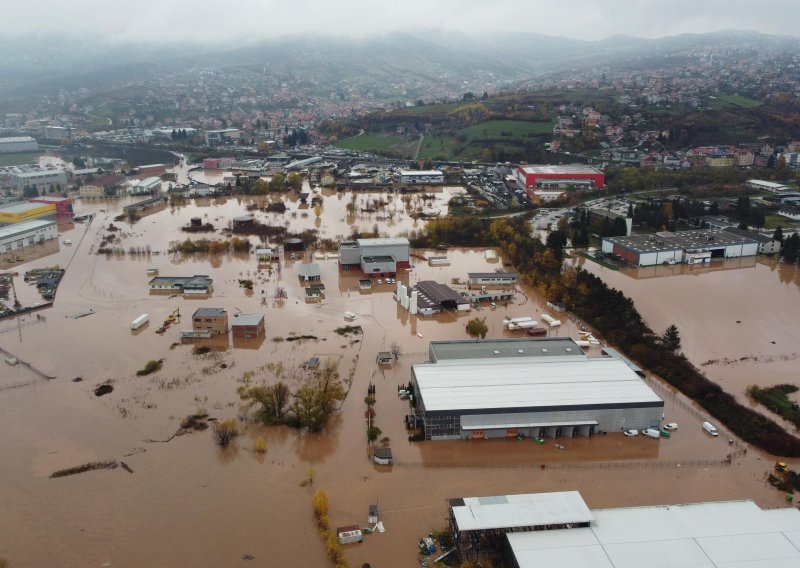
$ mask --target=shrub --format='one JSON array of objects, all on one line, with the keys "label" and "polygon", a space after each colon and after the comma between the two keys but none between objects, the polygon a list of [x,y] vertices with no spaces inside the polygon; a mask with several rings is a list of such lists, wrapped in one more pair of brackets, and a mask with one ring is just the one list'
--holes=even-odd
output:
[{"label": "shrub", "polygon": [[149,360],[146,364],[143,369],[136,372],[137,376],[145,376],[153,373],[158,371],[162,368],[163,362],[160,360]]},{"label": "shrub", "polygon": [[254,449],[257,453],[262,454],[266,453],[267,447],[266,441],[263,436],[258,436],[255,440],[254,445]]},{"label": "shrub", "polygon": [[237,423],[235,419],[226,419],[215,423],[214,424],[214,438],[217,444],[224,448],[228,447],[228,446],[239,433]]}]

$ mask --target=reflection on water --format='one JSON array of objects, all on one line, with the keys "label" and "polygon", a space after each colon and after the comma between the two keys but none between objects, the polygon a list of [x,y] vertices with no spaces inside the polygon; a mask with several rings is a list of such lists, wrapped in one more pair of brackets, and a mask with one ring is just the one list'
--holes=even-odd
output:
[{"label": "reflection on water", "polygon": [[730,270],[735,270],[755,267],[759,257],[753,256],[741,257],[716,261],[703,265],[690,265],[682,263],[673,265],[657,265],[641,267],[626,267],[619,271],[633,278],[641,279],[658,277],[677,276],[701,276],[712,272]]}]

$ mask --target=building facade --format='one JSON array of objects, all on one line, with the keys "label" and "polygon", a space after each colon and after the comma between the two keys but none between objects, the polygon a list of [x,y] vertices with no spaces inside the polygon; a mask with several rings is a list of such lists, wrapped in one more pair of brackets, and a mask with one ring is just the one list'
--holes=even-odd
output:
[{"label": "building facade", "polygon": [[131,188],[131,195],[154,195],[161,192],[162,184],[161,178],[154,176],[136,182]]},{"label": "building facade", "polygon": [[6,137],[0,138],[0,154],[11,153],[34,152],[38,151],[39,148],[38,143],[34,138],[26,136],[24,137]]},{"label": "building facade", "polygon": [[58,230],[55,222],[46,220],[29,220],[0,228],[0,253],[4,253],[19,250],[28,246],[45,242],[46,241],[58,238]]},{"label": "building facade", "polygon": [[36,219],[52,217],[56,217],[56,206],[52,203],[44,203],[19,202],[0,207],[0,225],[17,223]]},{"label": "building facade", "polygon": [[619,432],[629,429],[659,428],[665,403],[621,358],[587,358],[578,345],[569,338],[532,339],[432,342],[430,363],[412,365],[411,380],[417,405],[414,422],[423,424],[425,439],[480,439],[516,437],[560,437],[589,436],[601,432]]},{"label": "building facade", "polygon": [[408,184],[422,184],[426,185],[431,184],[440,184],[444,183],[444,176],[443,172],[436,170],[404,170],[400,172],[400,182]]},{"label": "building facade", "polygon": [[517,170],[516,175],[519,187],[525,191],[532,200],[536,199],[536,190],[549,190],[569,188],[600,189],[604,187],[604,174],[598,169],[592,166],[584,164],[573,164],[571,165],[520,165]]},{"label": "building facade", "polygon": [[206,331],[210,332],[212,336],[217,335],[227,335],[228,331],[228,321],[227,312],[222,308],[198,308],[194,313],[192,317],[192,326],[194,331]]},{"label": "building facade", "polygon": [[339,243],[339,264],[340,270],[347,271],[358,270],[367,275],[375,275],[394,274],[398,271],[410,266],[410,244],[407,238],[397,237],[389,238],[359,239],[355,241],[345,241]]}]

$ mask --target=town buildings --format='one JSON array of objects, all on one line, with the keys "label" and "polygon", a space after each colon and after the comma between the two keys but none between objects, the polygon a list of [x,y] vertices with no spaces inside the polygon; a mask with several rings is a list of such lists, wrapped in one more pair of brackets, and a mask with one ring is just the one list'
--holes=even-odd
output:
[{"label": "town buildings", "polygon": [[551,201],[561,196],[563,192],[554,193],[546,191],[570,188],[599,189],[604,188],[605,176],[601,171],[593,166],[582,164],[573,164],[571,165],[520,165],[516,172],[517,181],[520,188],[524,190],[532,202]]},{"label": "town buildings", "polygon": [[212,336],[219,335],[228,335],[228,321],[227,312],[222,308],[198,308],[194,313],[192,317],[192,327],[194,331],[208,331]]},{"label": "town buildings", "polygon": [[424,171],[426,170],[404,170],[400,172],[400,183],[424,185],[433,184],[440,184],[444,183],[444,176],[443,172],[436,170]]}]

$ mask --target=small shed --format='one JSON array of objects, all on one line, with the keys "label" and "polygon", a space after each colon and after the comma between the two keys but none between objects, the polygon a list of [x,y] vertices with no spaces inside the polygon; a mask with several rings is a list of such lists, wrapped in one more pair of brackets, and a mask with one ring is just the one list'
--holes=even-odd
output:
[{"label": "small shed", "polygon": [[318,369],[320,365],[320,361],[319,357],[312,357],[307,361],[306,366],[307,369]]},{"label": "small shed", "polygon": [[238,216],[233,218],[232,223],[232,229],[235,233],[238,230],[252,229],[254,227],[255,223],[254,217],[250,215],[243,216]]},{"label": "small shed", "polygon": [[367,290],[371,289],[372,285],[372,283],[371,279],[360,279],[359,282],[359,288],[362,290]]},{"label": "small shed", "polygon": [[279,260],[279,255],[276,249],[266,247],[256,248],[255,254],[259,263],[269,263],[273,261]]},{"label": "small shed", "polygon": [[373,448],[373,461],[380,465],[392,465],[392,452],[390,448]]},{"label": "small shed", "polygon": [[298,267],[298,276],[302,281],[309,282],[316,282],[320,281],[321,277],[321,271],[320,266],[316,263],[311,263],[307,264],[300,264]]},{"label": "small shed", "polygon": [[359,525],[347,525],[349,526],[337,527],[336,530],[340,544],[349,544],[363,541],[363,535]]},{"label": "small shed", "polygon": [[384,364],[391,364],[394,360],[393,356],[391,352],[382,351],[377,354],[377,362],[379,365]]},{"label": "small shed", "polygon": [[305,244],[302,239],[296,238],[291,238],[286,240],[284,247],[286,252],[301,252],[305,250]]}]

